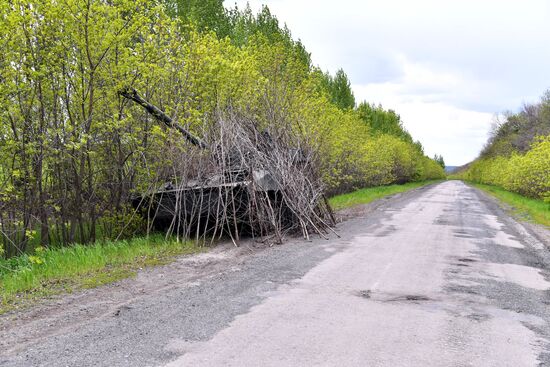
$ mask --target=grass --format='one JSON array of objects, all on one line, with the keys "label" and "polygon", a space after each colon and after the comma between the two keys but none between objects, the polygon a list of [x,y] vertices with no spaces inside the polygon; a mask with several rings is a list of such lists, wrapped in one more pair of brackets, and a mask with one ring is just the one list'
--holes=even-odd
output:
[{"label": "grass", "polygon": [[395,185],[383,186],[361,189],[353,192],[335,196],[329,199],[330,204],[334,210],[337,210],[346,208],[361,204],[366,204],[386,196],[411,190],[419,187],[438,182],[442,180],[430,180],[432,181],[413,182],[400,185]]},{"label": "grass", "polygon": [[521,195],[507,191],[499,187],[489,185],[473,183],[469,183],[469,184],[486,192],[512,207],[514,213],[524,219],[538,223],[550,228],[550,203],[535,199],[525,197]]},{"label": "grass", "polygon": [[177,255],[195,253],[203,250],[192,242],[178,242],[174,240],[165,240],[164,235],[153,235],[148,237],[141,237],[119,241],[106,241],[87,246],[79,245],[57,249],[40,250],[33,255],[24,255],[6,260],[0,259],[0,314],[16,308],[22,307],[38,299],[65,292],[71,292],[77,289],[92,288],[126,278],[134,276],[137,270],[144,267],[169,263]]}]

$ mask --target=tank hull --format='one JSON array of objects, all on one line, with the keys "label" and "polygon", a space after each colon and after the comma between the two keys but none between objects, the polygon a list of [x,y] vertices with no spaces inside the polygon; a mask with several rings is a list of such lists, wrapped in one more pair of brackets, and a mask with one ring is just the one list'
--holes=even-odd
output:
[{"label": "tank hull", "polygon": [[277,217],[282,219],[279,225],[284,228],[291,220],[292,214],[283,203],[281,192],[277,190],[257,191],[251,190],[247,183],[235,183],[221,186],[201,187],[186,187],[179,189],[159,191],[133,200],[133,206],[141,212],[143,216],[151,222],[156,230],[177,232],[189,235],[208,235],[219,232],[221,227],[226,232],[234,234],[236,230],[239,235],[262,235],[261,230],[262,226],[257,223],[269,217],[266,213],[260,213],[250,204],[257,201],[251,200],[252,195],[259,195],[261,200],[269,201],[268,207],[278,213]]}]

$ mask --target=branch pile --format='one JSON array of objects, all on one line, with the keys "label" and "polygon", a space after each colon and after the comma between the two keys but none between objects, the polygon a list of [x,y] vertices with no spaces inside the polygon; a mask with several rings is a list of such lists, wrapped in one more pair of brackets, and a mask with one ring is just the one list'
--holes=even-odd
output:
[{"label": "branch pile", "polygon": [[325,237],[335,223],[332,212],[324,196],[324,186],[321,180],[317,153],[292,131],[291,127],[271,125],[261,128],[258,122],[241,114],[229,110],[218,114],[205,134],[209,153],[192,146],[184,157],[178,158],[176,167],[177,179],[175,184],[171,183],[163,190],[153,193],[142,201],[148,203],[149,216],[157,226],[165,227],[166,232],[213,239],[226,234],[237,244],[242,235],[248,235],[279,243],[288,232],[300,233],[308,240],[312,232]]}]

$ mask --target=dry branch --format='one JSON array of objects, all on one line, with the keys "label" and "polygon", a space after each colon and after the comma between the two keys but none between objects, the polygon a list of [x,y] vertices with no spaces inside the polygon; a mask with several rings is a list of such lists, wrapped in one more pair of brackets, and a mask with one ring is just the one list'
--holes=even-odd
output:
[{"label": "dry branch", "polygon": [[188,237],[195,235],[197,239],[227,235],[237,244],[242,234],[281,242],[287,232],[301,232],[308,240],[311,233],[316,233],[324,237],[335,223],[331,210],[324,196],[324,186],[321,180],[317,153],[293,132],[292,126],[280,124],[262,127],[253,119],[230,109],[218,112],[212,123],[204,126],[208,143],[194,136],[178,125],[158,108],[146,101],[134,90],[127,90],[120,93],[139,104],[164,124],[181,132],[188,141],[200,148],[210,147],[207,155],[191,148],[175,160],[174,181],[160,190],[149,194],[146,199],[149,215],[158,226],[170,233],[177,233]]}]

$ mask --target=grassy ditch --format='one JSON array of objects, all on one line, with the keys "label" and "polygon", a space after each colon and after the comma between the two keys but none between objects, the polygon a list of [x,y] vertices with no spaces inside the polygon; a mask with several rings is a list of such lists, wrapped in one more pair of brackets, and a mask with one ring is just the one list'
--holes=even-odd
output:
[{"label": "grassy ditch", "polygon": [[23,255],[5,260],[0,258],[0,314],[28,304],[37,299],[65,292],[71,292],[78,289],[95,287],[122,279],[134,276],[137,270],[144,267],[169,263],[177,255],[194,253],[202,251],[200,247],[191,242],[179,242],[175,240],[165,240],[164,235],[154,235],[147,237],[141,237],[128,240],[99,242],[92,245],[77,245],[56,249],[47,249],[37,248],[33,255]]},{"label": "grassy ditch", "polygon": [[386,196],[407,191],[430,184],[441,182],[443,180],[429,180],[431,181],[412,182],[399,185],[395,185],[381,186],[362,189],[353,192],[335,196],[329,199],[330,204],[334,210],[337,210],[346,208],[361,204],[366,204]]},{"label": "grassy ditch", "polygon": [[513,208],[513,213],[520,217],[522,219],[535,222],[546,226],[550,228],[550,203],[535,199],[525,197],[521,195],[508,191],[496,186],[468,182],[469,184],[486,192]]}]

